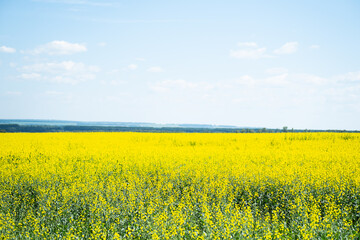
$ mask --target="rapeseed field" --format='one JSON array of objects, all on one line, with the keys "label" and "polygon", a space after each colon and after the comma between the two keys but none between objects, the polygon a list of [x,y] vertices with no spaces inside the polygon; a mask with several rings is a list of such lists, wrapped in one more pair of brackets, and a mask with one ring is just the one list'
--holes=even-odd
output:
[{"label": "rapeseed field", "polygon": [[0,239],[360,239],[360,135],[348,133],[264,133],[260,134],[130,133],[4,133],[0,135]]}]

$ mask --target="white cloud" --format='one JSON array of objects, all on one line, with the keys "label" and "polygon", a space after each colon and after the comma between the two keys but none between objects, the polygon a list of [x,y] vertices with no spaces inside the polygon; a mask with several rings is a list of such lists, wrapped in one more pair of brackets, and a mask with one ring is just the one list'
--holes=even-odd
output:
[{"label": "white cloud", "polygon": [[161,85],[162,84],[157,83],[155,84],[151,84],[149,87],[150,89],[156,92],[168,92],[169,90],[170,89],[166,87]]},{"label": "white cloud", "polygon": [[99,41],[98,46],[103,47],[104,47],[108,44],[105,42],[100,42]]},{"label": "white cloud", "polygon": [[295,76],[294,74],[294,79],[296,79],[299,83],[304,82],[319,85],[329,83],[330,80],[316,75],[308,74],[296,74]]},{"label": "white cloud", "polygon": [[127,83],[126,81],[120,80],[111,80],[107,83],[110,85],[115,86],[121,85]]},{"label": "white cloud", "polygon": [[8,91],[4,93],[6,94],[4,95],[13,96],[18,96],[22,95],[22,92],[18,91]]},{"label": "white cloud", "polygon": [[[273,111],[278,110],[282,112],[291,111],[294,109],[318,111],[328,107],[336,107],[340,109],[347,107],[351,109],[360,109],[360,72],[351,72],[337,77],[338,81],[335,81],[335,77],[324,77],[311,74],[303,74],[271,70],[271,75],[255,76],[257,75],[243,75],[236,79],[223,79],[216,81],[201,81],[178,79],[174,79],[149,83],[148,87],[152,90],[159,93],[162,99],[166,99],[170,101],[177,101],[180,99],[190,99],[195,102],[208,104],[211,100],[211,102],[220,106],[227,106],[232,104],[246,109],[247,105],[257,109],[262,109],[270,114]],[[348,81],[345,85],[343,81]]]},{"label": "white cloud", "polygon": [[149,87],[155,91],[164,92],[174,88],[175,89],[180,89],[178,88],[185,89],[193,89],[198,86],[198,84],[181,79],[177,79],[175,80],[167,80],[161,81],[151,85],[151,86]]},{"label": "white cloud", "polygon": [[138,67],[139,66],[135,64],[131,64],[127,66],[127,69],[132,70],[136,70]]},{"label": "white cloud", "polygon": [[36,79],[34,80],[40,79],[42,78],[41,74],[37,73],[24,73],[19,76],[23,79]]},{"label": "white cloud", "polygon": [[71,93],[64,92],[55,90],[49,90],[42,93],[49,99],[57,99],[55,100],[60,101],[68,103],[72,103],[74,98],[74,95]]},{"label": "white cloud", "polygon": [[285,43],[283,46],[278,49],[274,50],[274,53],[277,54],[281,55],[284,54],[291,54],[296,52],[298,47],[298,42],[287,42],[289,43]]},{"label": "white cloud", "polygon": [[268,69],[267,72],[270,76],[269,77],[257,78],[247,75],[242,76],[232,82],[243,85],[247,86],[266,87],[271,87],[288,86],[290,83],[294,86],[309,86],[309,83],[313,87],[317,85],[327,84],[331,82],[329,79],[310,74],[289,74],[287,70],[288,69],[276,68],[272,69]]},{"label": "white cloud", "polygon": [[257,47],[257,43],[253,42],[239,42],[238,45],[240,47]]},{"label": "white cloud", "polygon": [[248,75],[244,75],[239,78],[234,81],[239,84],[244,85],[250,86],[255,84],[255,82],[254,78]]},{"label": "white cloud", "polygon": [[219,85],[213,84],[205,82],[197,82],[189,81],[182,79],[175,79],[173,80],[168,80],[160,81],[153,83],[149,85],[150,89],[151,89],[157,92],[164,92],[184,90],[189,91],[187,90],[196,91],[207,91],[212,89],[215,87],[222,87]]},{"label": "white cloud", "polygon": [[62,83],[74,84],[94,79],[96,77],[95,73],[99,72],[101,70],[96,66],[88,66],[83,63],[79,62],[67,61],[56,63],[51,62],[49,63],[41,63],[30,65],[25,66],[20,69],[23,73],[19,77],[23,79],[32,80],[39,80],[51,82]]},{"label": "white cloud", "polygon": [[284,68],[270,68],[265,71],[265,72],[270,75],[283,74],[288,72],[288,69]]},{"label": "white cloud", "polygon": [[311,45],[310,48],[313,49],[319,49],[321,47],[319,45],[313,44],[315,45]]},{"label": "white cloud", "polygon": [[0,52],[9,53],[15,53],[16,51],[16,49],[9,47],[5,46],[1,46],[0,48]]},{"label": "white cloud", "polygon": [[360,71],[356,72],[349,72],[345,74],[336,76],[335,79],[336,80],[341,83],[360,83]]},{"label": "white cloud", "polygon": [[[242,59],[253,59],[268,58],[275,57],[266,53],[267,49],[264,47],[258,47],[258,44],[254,42],[239,42],[238,45],[241,48],[237,50],[230,50],[230,56],[235,58]],[[279,48],[272,51],[276,54],[280,55],[285,54],[291,54],[296,52],[298,48],[298,42],[288,42]]]},{"label": "white cloud", "polygon": [[71,43],[64,41],[53,41],[46,44],[39,46],[30,52],[33,54],[38,54],[59,55],[70,55],[76,53],[84,52],[88,50],[87,49],[85,45],[76,43]]},{"label": "white cloud", "polygon": [[276,75],[271,77],[265,78],[263,82],[267,84],[274,85],[283,86],[289,83],[288,80],[288,74],[286,73],[278,75]]},{"label": "white cloud", "polygon": [[278,74],[273,74],[275,75],[264,79],[260,81],[264,84],[268,84],[276,86],[276,85],[280,85],[284,86],[288,84],[293,84],[293,86],[303,87],[304,86],[309,86],[314,87],[317,85],[321,85],[330,83],[329,79],[318,76],[317,75],[300,73],[301,74],[290,74],[286,72],[288,71],[281,73],[279,70]]},{"label": "white cloud", "polygon": [[291,84],[289,75],[288,73],[284,73],[268,77],[262,78],[256,78],[252,76],[248,75],[244,75],[232,80],[225,80],[213,82],[199,81],[189,81],[182,79],[168,80],[160,81],[150,84],[149,87],[153,90],[158,92],[183,91],[194,91],[198,93],[203,92],[201,93],[218,92],[221,90],[221,92],[231,92],[237,89],[243,89],[241,90],[251,89],[254,87],[261,89],[271,87],[283,87],[287,86]]},{"label": "white cloud", "polygon": [[266,48],[259,48],[255,49],[250,49],[232,50],[230,52],[230,56],[235,58],[242,59],[256,59],[268,57],[269,56],[265,55]]},{"label": "white cloud", "polygon": [[198,84],[181,79],[176,79],[178,80],[166,80],[162,82],[163,85],[171,87],[186,88],[194,88],[199,85]]},{"label": "white cloud", "polygon": [[78,72],[85,71],[94,72],[98,72],[99,68],[95,66],[88,66],[83,63],[79,62],[67,61],[62,61],[64,62],[55,63],[49,62],[51,63],[41,63],[30,65],[24,66],[23,68],[24,70],[35,71],[44,72],[55,73],[60,71],[71,72],[75,73]]},{"label": "white cloud", "polygon": [[242,59],[255,59],[271,57],[272,56],[267,55],[266,53],[265,55],[266,49],[265,47],[260,48],[256,46],[259,46],[254,42],[241,42],[237,45],[242,49],[234,50],[230,50],[230,56],[235,58]]},{"label": "white cloud", "polygon": [[64,92],[56,91],[46,91],[45,94],[51,96],[59,96],[64,95]]},{"label": "white cloud", "polygon": [[119,72],[121,70],[117,69],[113,69],[109,71],[107,71],[107,74],[115,74]]},{"label": "white cloud", "polygon": [[[249,75],[244,75],[237,79],[233,81],[233,83],[243,85],[241,86],[249,87],[254,86],[258,87],[267,86],[278,86],[288,84],[288,76],[287,72],[282,74],[278,74],[270,77],[262,78],[255,78]],[[235,88],[235,84],[234,86],[230,87],[231,88]]]},{"label": "white cloud", "polygon": [[160,67],[156,66],[155,67],[151,67],[147,69],[148,72],[159,73],[164,71],[164,69]]}]

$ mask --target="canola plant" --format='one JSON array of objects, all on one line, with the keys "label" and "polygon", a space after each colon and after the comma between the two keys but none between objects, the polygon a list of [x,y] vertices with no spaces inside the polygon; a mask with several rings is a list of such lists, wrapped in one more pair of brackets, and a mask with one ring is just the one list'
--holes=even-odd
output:
[{"label": "canola plant", "polygon": [[277,133],[273,134],[155,133],[4,133],[0,135],[0,239],[360,239],[360,135],[355,133]]}]

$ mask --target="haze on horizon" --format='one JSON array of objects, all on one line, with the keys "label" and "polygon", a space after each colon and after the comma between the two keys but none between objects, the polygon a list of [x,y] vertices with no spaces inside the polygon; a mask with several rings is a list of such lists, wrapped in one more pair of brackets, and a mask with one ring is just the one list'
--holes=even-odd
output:
[{"label": "haze on horizon", "polygon": [[0,1],[0,119],[55,119],[59,120],[206,124],[281,128],[285,126],[298,129],[360,129],[360,2],[355,0],[333,1],[303,1],[299,2],[258,0],[252,1],[187,1],[182,1],[44,0]]}]

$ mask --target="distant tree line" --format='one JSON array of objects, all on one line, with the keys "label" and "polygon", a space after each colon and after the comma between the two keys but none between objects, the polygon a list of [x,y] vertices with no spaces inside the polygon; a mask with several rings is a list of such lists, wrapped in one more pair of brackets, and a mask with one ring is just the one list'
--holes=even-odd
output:
[{"label": "distant tree line", "polygon": [[31,125],[9,124],[0,124],[0,133],[11,132],[167,132],[171,133],[182,132],[189,133],[193,132],[200,133],[269,133],[292,132],[360,132],[360,131],[332,130],[310,130],[292,129],[288,129],[288,127],[284,127],[281,129],[253,128],[204,128],[182,127],[158,127],[160,128],[152,127],[130,127],[108,126],[86,126],[68,125],[64,126],[58,125]]}]

